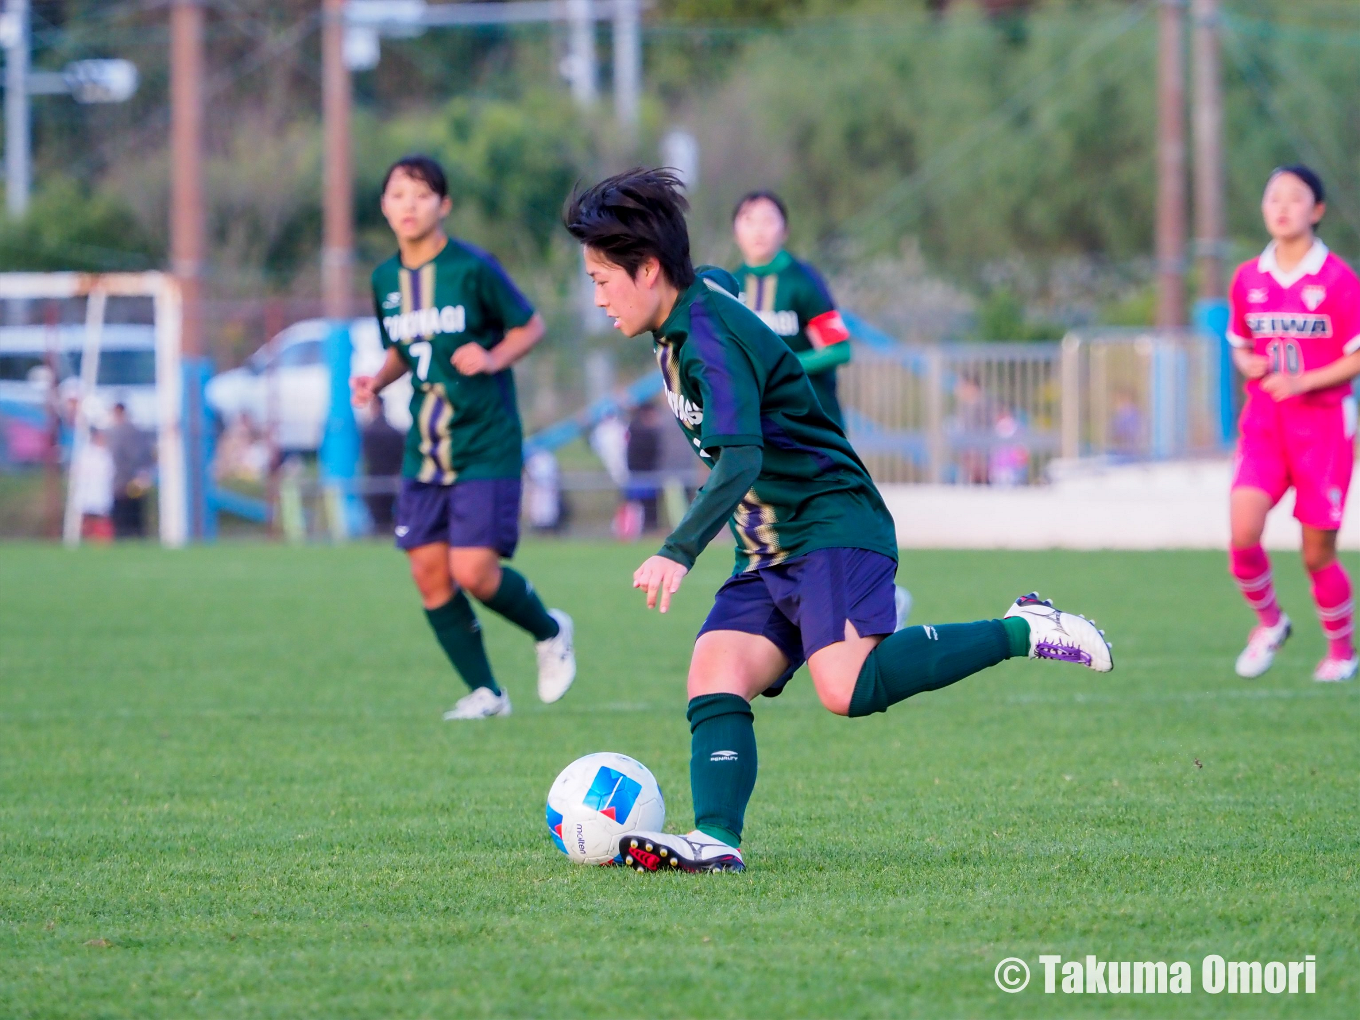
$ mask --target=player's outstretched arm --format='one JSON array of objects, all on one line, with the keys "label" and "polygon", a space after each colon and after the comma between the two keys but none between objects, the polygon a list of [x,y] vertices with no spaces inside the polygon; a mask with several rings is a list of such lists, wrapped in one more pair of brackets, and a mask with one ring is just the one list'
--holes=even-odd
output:
[{"label": "player's outstretched arm", "polygon": [[678,591],[681,580],[703,550],[728,520],[759,475],[763,460],[761,448],[756,446],[733,446],[721,448],[710,476],[685,515],[664,543],[658,554],[650,558],[635,572],[634,587],[645,589],[648,595],[648,608],[656,607],[659,594],[661,612],[667,612],[671,595]]},{"label": "player's outstretched arm", "polygon": [[851,344],[847,341],[841,341],[824,348],[800,352],[796,355],[808,375],[823,372],[847,363],[851,360]]},{"label": "player's outstretched arm", "polygon": [[1269,359],[1250,350],[1234,345],[1231,350],[1232,359],[1236,368],[1246,379],[1259,379],[1267,374],[1269,367]]},{"label": "player's outstretched arm", "polygon": [[1360,350],[1347,355],[1321,368],[1297,374],[1274,372],[1264,377],[1261,386],[1265,392],[1278,401],[1309,391],[1326,388],[1351,381],[1360,373]]},{"label": "player's outstretched arm", "polygon": [[[830,296],[820,278],[815,278],[817,288],[811,299],[815,302],[813,309],[823,309],[810,315],[805,328],[811,345],[811,350],[799,352],[797,356],[806,373],[814,374],[826,371],[847,363],[851,360],[850,333],[843,319],[832,303]],[[801,313],[806,316],[814,310],[810,309]]]},{"label": "player's outstretched arm", "polygon": [[545,325],[540,314],[535,313],[524,325],[508,330],[501,342],[488,350],[475,343],[464,344],[455,351],[452,360],[453,365],[462,375],[494,374],[508,368],[527,354],[544,337]]},{"label": "player's outstretched arm", "polygon": [[408,371],[408,367],[396,347],[391,347],[387,350],[384,362],[377,373],[372,376],[356,376],[351,379],[352,401],[355,407],[363,408],[368,407],[381,391]]}]

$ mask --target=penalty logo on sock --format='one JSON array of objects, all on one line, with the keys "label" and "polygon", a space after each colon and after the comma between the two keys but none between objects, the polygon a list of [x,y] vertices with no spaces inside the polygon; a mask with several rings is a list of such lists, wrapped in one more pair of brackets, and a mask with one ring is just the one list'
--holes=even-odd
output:
[{"label": "penalty logo on sock", "polygon": [[626,821],[631,815],[635,803],[642,790],[641,783],[608,767],[601,767],[583,799],[584,805],[597,811],[615,821]]},{"label": "penalty logo on sock", "polygon": [[709,760],[712,762],[734,762],[738,760],[738,753],[731,750],[720,750],[712,753]]}]

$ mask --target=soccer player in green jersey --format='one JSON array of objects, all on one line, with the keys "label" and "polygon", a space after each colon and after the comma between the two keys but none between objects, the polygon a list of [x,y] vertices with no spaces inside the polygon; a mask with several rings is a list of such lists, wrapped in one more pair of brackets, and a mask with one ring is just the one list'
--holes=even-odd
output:
[{"label": "soccer player in green jersey", "polygon": [[512,556],[518,541],[523,441],[511,366],[537,344],[544,334],[543,321],[492,256],[446,235],[441,224],[451,207],[445,175],[434,159],[411,155],[392,165],[384,181],[380,208],[397,238],[399,252],[372,272],[373,296],[386,358],[376,375],[352,379],[355,405],[368,407],[385,387],[410,371],[413,375],[412,424],[406,440],[402,486],[396,509],[396,544],[407,553],[429,624],[450,662],[471,689],[443,718],[461,720],[511,714],[510,697],[494,678],[468,594],[531,634],[538,646],[538,696],[547,703],[564,696],[575,676],[571,618],[559,610],[547,610],[525,577],[500,562]]},{"label": "soccer player in green jersey", "polygon": [[688,718],[692,736],[691,781],[697,827],[685,836],[641,831],[623,837],[619,857],[637,870],[744,871],[740,846],[745,810],[755,785],[757,760],[751,701],[759,694],[776,695],[805,660],[821,703],[832,712],[853,717],[878,712],[917,693],[941,688],[1013,656],[1069,661],[1105,672],[1113,668],[1110,648],[1094,625],[1030,594],[1016,600],[1003,619],[894,629],[893,584],[897,555],[894,523],[861,461],[819,403],[805,370],[788,346],[735,297],[734,277],[722,270],[693,269],[679,180],[668,170],[634,169],[571,197],[564,218],[568,230],[582,245],[596,300],[626,337],[650,332],[670,405],[698,456],[713,466],[709,479],[661,549],[636,570],[633,582],[663,614],[698,555],[726,522],[736,539],[736,570],[720,589],[696,641],[688,676]]},{"label": "soccer player in green jersey", "polygon": [[[844,432],[845,423],[837,392],[836,369],[851,360],[850,334],[823,279],[812,266],[793,257],[784,247],[787,238],[788,210],[780,197],[771,191],[759,190],[744,195],[735,206],[733,217],[734,236],[744,262],[736,271],[741,287],[740,300],[788,344],[802,365],[823,410]],[[913,603],[910,592],[900,585],[895,588],[896,629],[904,629]]]},{"label": "soccer player in green jersey", "polygon": [[837,395],[836,369],[851,360],[850,334],[822,277],[808,264],[795,258],[784,247],[787,237],[787,211],[784,202],[773,192],[761,190],[742,196],[732,215],[734,235],[744,263],[735,271],[741,286],[740,299],[795,351],[826,414],[844,430],[844,419]]}]

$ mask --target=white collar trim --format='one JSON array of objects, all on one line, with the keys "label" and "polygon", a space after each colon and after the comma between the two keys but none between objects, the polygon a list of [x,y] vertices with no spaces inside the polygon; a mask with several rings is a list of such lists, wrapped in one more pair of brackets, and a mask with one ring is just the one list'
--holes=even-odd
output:
[{"label": "white collar trim", "polygon": [[1266,248],[1258,260],[1258,270],[1264,273],[1268,273],[1284,288],[1291,287],[1305,276],[1314,275],[1321,271],[1329,252],[1327,246],[1319,239],[1315,238],[1309,251],[1293,270],[1287,274],[1280,270],[1276,257],[1276,242],[1272,241]]}]

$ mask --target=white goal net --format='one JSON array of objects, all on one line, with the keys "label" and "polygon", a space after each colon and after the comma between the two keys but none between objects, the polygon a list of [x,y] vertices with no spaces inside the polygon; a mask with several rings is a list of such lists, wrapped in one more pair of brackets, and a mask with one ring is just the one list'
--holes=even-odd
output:
[{"label": "white goal net", "polygon": [[183,371],[181,361],[181,298],[177,281],[164,273],[0,273],[0,353],[8,370],[0,380],[0,397],[13,401],[40,400],[64,413],[70,436],[67,489],[62,535],[68,546],[80,543],[82,518],[75,480],[68,474],[82,459],[91,441],[91,425],[98,425],[115,403],[125,404],[135,425],[155,434],[157,515],[161,543],[178,548],[188,539],[188,497],[183,429]]}]

